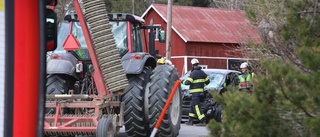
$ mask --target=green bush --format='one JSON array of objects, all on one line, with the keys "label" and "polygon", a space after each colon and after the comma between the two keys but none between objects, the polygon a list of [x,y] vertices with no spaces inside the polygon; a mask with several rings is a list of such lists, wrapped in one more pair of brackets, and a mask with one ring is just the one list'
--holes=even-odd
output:
[{"label": "green bush", "polygon": [[[222,106],[224,116],[223,122],[219,123],[211,120],[208,126],[211,136],[238,137],[298,137],[311,136],[313,137],[320,136],[320,54],[320,8],[319,3],[305,0],[287,0],[283,1],[271,1],[265,4],[273,4],[282,6],[281,11],[272,12],[278,8],[269,9],[265,6],[256,7],[246,12],[254,16],[253,21],[257,21],[259,14],[261,18],[276,20],[284,20],[283,24],[277,24],[278,35],[278,39],[273,42],[281,54],[274,58],[267,58],[265,57],[260,59],[260,67],[265,70],[266,74],[258,73],[254,80],[253,96],[239,91],[235,88],[231,89],[222,96],[216,95],[214,97]],[[262,48],[270,50],[270,39],[263,39]],[[256,6],[260,4],[259,3],[251,4]],[[262,14],[262,11],[271,14]]]}]

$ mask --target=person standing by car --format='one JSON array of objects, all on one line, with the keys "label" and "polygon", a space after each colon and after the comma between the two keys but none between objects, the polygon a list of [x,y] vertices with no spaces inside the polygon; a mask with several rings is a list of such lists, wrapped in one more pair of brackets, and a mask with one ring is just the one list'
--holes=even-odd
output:
[{"label": "person standing by car", "polygon": [[242,73],[239,77],[239,88],[240,92],[242,90],[246,90],[250,93],[248,94],[252,94],[252,90],[253,84],[250,82],[255,75],[253,72],[249,72],[249,66],[247,62],[245,62],[240,65],[241,73]]},{"label": "person standing by car", "polygon": [[187,125],[193,125],[193,120],[196,118],[201,121],[198,125],[197,123],[196,126],[205,126],[206,124],[207,119],[201,109],[200,104],[202,98],[204,98],[204,87],[208,84],[210,83],[209,77],[207,75],[204,71],[202,71],[200,66],[198,66],[199,62],[197,59],[191,59],[192,69],[189,77],[185,80],[183,82],[184,85],[190,85],[189,90],[190,88],[190,94],[192,94],[190,108],[189,116],[189,120],[187,123]]}]

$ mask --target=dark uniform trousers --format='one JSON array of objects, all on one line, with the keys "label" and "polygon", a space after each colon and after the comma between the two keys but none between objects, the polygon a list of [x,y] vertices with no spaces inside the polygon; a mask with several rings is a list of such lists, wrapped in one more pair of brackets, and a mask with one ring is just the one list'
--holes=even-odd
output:
[{"label": "dark uniform trousers", "polygon": [[201,109],[200,102],[201,104],[201,100],[203,97],[200,92],[195,92],[197,93],[192,93],[192,97],[190,106],[189,117],[196,118],[200,120],[201,121],[204,117],[205,119],[205,116],[202,111]]}]

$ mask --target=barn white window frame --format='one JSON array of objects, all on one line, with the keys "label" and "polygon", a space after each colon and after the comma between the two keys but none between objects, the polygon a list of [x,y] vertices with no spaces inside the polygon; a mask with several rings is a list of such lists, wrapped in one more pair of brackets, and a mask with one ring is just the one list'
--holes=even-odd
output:
[{"label": "barn white window frame", "polygon": [[208,67],[208,65],[197,65],[199,66],[203,69],[207,69]]},{"label": "barn white window frame", "polygon": [[[158,28],[154,28],[154,30],[152,30],[156,32],[155,35],[155,41],[159,41],[159,31],[162,30]],[[161,26],[159,27],[163,26],[160,24],[153,24],[153,26]],[[148,30],[148,34],[150,32],[149,28]]]},{"label": "barn white window frame", "polygon": [[220,57],[204,56],[171,56],[171,59],[174,59],[183,58],[184,62],[183,69],[183,71],[181,75],[185,74],[188,70],[188,64],[187,66],[188,62],[187,63],[189,57],[190,58],[196,58],[200,59],[198,58],[205,59],[222,59],[227,60],[227,69],[229,69],[228,66],[228,60],[231,59],[242,60],[246,61],[253,60],[260,60],[256,58],[240,58],[224,57]]}]

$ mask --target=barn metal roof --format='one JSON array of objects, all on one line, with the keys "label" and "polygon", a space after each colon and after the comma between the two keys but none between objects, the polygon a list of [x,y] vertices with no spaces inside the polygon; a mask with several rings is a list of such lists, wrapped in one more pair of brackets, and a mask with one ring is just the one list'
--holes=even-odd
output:
[{"label": "barn metal roof", "polygon": [[[247,43],[248,41],[252,41],[255,43],[260,43],[260,37],[258,31],[250,22],[246,17],[244,11],[238,10],[223,9],[211,8],[195,7],[187,6],[175,6],[175,4],[172,8],[172,29],[186,42],[204,42],[227,43]],[[166,23],[167,21],[167,5],[159,4],[152,4],[146,11],[142,16],[143,17],[152,9],[156,11]]]}]

